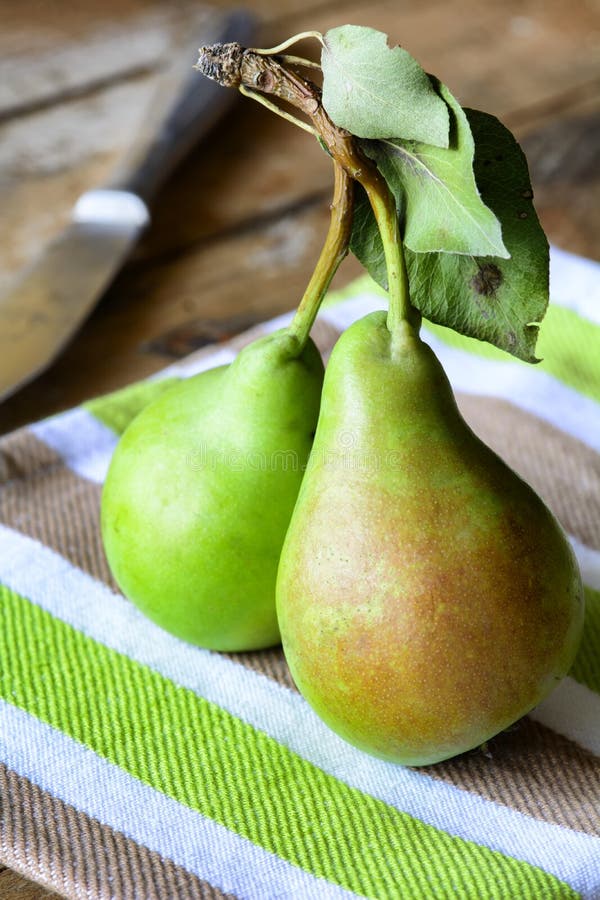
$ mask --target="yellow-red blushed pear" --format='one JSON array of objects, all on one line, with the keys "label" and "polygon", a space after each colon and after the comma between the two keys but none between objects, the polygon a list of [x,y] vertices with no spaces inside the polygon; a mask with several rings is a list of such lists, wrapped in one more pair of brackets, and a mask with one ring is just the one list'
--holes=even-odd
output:
[{"label": "yellow-red blushed pear", "polygon": [[561,527],[536,493],[472,432],[459,413],[449,382],[435,354],[407,322],[401,322],[389,333],[384,312],[371,314],[350,327],[339,339],[327,367],[318,426],[308,466],[282,552],[277,583],[277,609],[286,658],[299,689],[322,719],[347,741],[376,756],[412,766],[434,763],[478,746],[534,708],[569,671],[579,643],[583,618],[582,586],[576,560]]}]

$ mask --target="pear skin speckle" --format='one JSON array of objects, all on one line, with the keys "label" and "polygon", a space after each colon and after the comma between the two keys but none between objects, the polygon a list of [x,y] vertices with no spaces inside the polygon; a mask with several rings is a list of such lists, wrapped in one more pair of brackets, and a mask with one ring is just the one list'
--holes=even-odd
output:
[{"label": "pear skin speckle", "polygon": [[[579,572],[571,549],[558,523],[534,491],[471,432],[459,413],[447,379],[432,350],[415,335],[406,334],[392,346],[384,314],[374,313],[349,328],[337,343],[327,369],[318,428],[312,454],[280,560],[277,590],[277,609],[286,658],[299,689],[328,725],[351,743],[376,756],[408,765],[432,764],[478,746],[522,717],[542,700],[570,668],[579,642],[583,618],[583,596]],[[332,449],[339,449],[340,435],[353,435],[352,445],[330,465]],[[359,450],[372,465],[352,465],[352,453]]]}]

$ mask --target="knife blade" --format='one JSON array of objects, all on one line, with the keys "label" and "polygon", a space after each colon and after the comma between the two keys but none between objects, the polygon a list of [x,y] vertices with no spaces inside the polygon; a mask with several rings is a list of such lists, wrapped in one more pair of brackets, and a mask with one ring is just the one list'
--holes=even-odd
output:
[{"label": "knife blade", "polygon": [[214,17],[196,38],[190,55],[180,52],[177,61],[161,79],[159,90],[150,103],[144,126],[108,184],[84,193],[74,206],[69,225],[42,252],[0,299],[0,400],[4,399],[38,375],[53,362],[89,314],[117,273],[150,220],[149,205],[167,177],[197,142],[204,137],[230,105],[235,94],[220,87],[192,70],[198,46],[206,43],[238,41],[246,45],[255,28],[254,16],[243,10],[234,10]]}]

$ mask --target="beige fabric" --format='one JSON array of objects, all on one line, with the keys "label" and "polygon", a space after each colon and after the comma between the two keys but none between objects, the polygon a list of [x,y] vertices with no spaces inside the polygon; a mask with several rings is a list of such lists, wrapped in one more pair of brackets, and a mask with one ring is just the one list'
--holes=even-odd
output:
[{"label": "beige fabric", "polygon": [[0,763],[0,845],[3,862],[65,897],[82,900],[165,900],[230,900],[233,895],[224,894],[158,854],[151,851],[57,799]]},{"label": "beige fabric", "polygon": [[[70,898],[94,898],[122,900],[214,900],[225,896],[174,864],[67,805],[0,765],[0,845],[4,862]],[[525,719],[481,749],[426,769],[429,775],[541,820],[590,834],[600,834],[600,820],[589,798],[600,794],[600,759],[539,724]],[[104,557],[99,527],[100,487],[68,470],[57,455],[25,429],[4,438],[0,446],[0,520],[8,526],[42,542],[97,579],[117,590]],[[599,457],[576,440],[506,402],[490,398],[461,395],[457,400],[472,428],[541,494],[569,533],[589,545],[600,549],[600,468]],[[234,662],[258,672],[289,690],[295,689],[280,647],[265,651],[228,655]],[[314,338],[326,358],[339,332],[320,321]],[[258,328],[232,342],[239,348],[262,332]],[[572,479],[573,465],[577,467],[578,479]]]},{"label": "beige fabric", "polygon": [[581,442],[506,401],[493,398],[459,394],[457,399],[463,415],[478,436],[493,449],[535,489],[558,518],[565,530],[589,546],[600,549],[600,456]]},{"label": "beige fabric", "polygon": [[[431,775],[534,817],[589,833],[600,833],[600,821],[588,798],[600,794],[600,761],[570,741],[525,718],[513,729],[491,741],[486,753],[479,750],[430,768]],[[11,451],[16,459],[24,460],[22,472],[15,472],[2,493],[0,515],[6,524],[47,544],[86,572],[117,590],[104,557],[99,527],[100,487],[67,470],[33,437],[24,430],[11,438]],[[461,397],[460,404],[471,425],[553,504],[567,530],[588,543],[592,543],[594,516],[577,512],[580,506],[593,505],[592,496],[600,496],[600,473],[595,472],[596,457],[583,446],[547,425],[503,402],[481,397]],[[270,650],[227,655],[235,662],[256,671],[289,689],[296,690],[280,646]],[[553,483],[554,469],[561,466],[565,454],[576,459],[584,477],[569,493],[557,491]],[[544,806],[539,806],[539,796],[552,797]],[[546,790],[538,790],[542,781]]]}]

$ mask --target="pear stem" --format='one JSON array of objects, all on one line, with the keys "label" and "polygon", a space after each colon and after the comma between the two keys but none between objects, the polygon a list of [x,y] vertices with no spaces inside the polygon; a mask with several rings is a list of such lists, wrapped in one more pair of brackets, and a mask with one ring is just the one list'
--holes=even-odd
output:
[{"label": "pear stem", "polygon": [[388,330],[393,333],[400,323],[405,321],[418,329],[421,317],[411,303],[408,277],[395,202],[386,183],[382,191],[380,181],[373,182],[368,178],[364,178],[362,184],[366,191],[376,220],[383,244],[388,280],[389,304],[387,322]]},{"label": "pear stem", "polygon": [[324,296],[335,273],[348,252],[352,225],[353,201],[353,181],[339,164],[334,161],[334,191],[331,206],[331,215],[329,229],[318,260],[301,301],[287,331],[297,337],[300,353],[305,346]]},{"label": "pear stem", "polygon": [[[374,163],[366,156],[351,133],[333,123],[323,108],[320,89],[313,83],[284,65],[282,59],[268,55],[268,51],[246,50],[237,43],[202,47],[196,69],[226,87],[249,88],[255,100],[257,92],[270,94],[302,111],[311,120],[314,131],[336,164],[336,178],[339,167],[349,178],[358,181],[366,191],[382,238],[389,284],[389,298],[388,329],[393,332],[401,322],[407,322],[414,328],[419,329],[420,315],[410,302],[409,285],[395,203],[387,184]],[[336,240],[335,229],[342,226],[335,225],[333,215],[331,230],[313,276],[301,305],[312,309],[313,299],[327,279],[329,269],[325,256],[335,250]],[[309,35],[305,33],[273,49],[284,49],[296,40]],[[302,316],[307,322],[311,316],[303,311]],[[333,263],[336,269],[339,263],[334,256]],[[343,217],[351,222],[351,214]],[[295,119],[295,124],[307,125]],[[318,37],[318,33],[309,33],[313,37]]]}]

